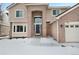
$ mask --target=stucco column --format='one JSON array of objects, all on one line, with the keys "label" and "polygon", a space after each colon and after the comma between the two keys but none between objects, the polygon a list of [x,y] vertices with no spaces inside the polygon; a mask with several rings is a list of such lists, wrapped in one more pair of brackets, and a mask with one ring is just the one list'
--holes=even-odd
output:
[{"label": "stucco column", "polygon": [[28,16],[27,18],[28,22],[28,37],[31,37],[31,11],[28,9],[27,15],[28,13],[27,17]]},{"label": "stucco column", "polygon": [[11,39],[12,37],[12,22],[10,22],[10,30],[9,35]]},{"label": "stucco column", "polygon": [[46,35],[46,18],[47,20],[46,16],[46,12],[45,9],[42,13],[42,18],[43,22],[42,27],[42,33],[45,38]]}]

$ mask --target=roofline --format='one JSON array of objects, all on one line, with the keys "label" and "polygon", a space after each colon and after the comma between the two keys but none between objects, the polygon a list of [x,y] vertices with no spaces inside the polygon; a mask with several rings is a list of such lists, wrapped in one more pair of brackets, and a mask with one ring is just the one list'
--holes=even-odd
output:
[{"label": "roofline", "polygon": [[9,9],[15,5],[17,4],[15,3],[10,4],[7,8],[8,9]]},{"label": "roofline", "polygon": [[[62,13],[56,16],[56,20],[52,21],[51,24],[59,20],[60,17],[64,16],[67,13],[73,10],[71,10],[76,8],[79,7],[79,3],[76,4],[67,10]],[[78,6],[76,7],[76,6]],[[65,13],[65,14],[64,13]],[[64,14],[64,15],[63,14]]]},{"label": "roofline", "polygon": [[56,19],[58,19],[71,11],[78,7],[79,7],[79,3],[77,3],[77,4],[73,6],[67,10],[60,14],[56,16]]},{"label": "roofline", "polygon": [[48,3],[25,3],[25,5],[48,5]]},{"label": "roofline", "polygon": [[[28,4],[24,4],[28,6],[29,5],[48,5],[48,3],[26,3]],[[19,3],[13,3],[6,8],[9,9],[16,5],[17,4]]]},{"label": "roofline", "polygon": [[[70,6],[51,6],[53,7],[49,6],[48,9],[59,8],[70,8]],[[34,3],[30,4],[32,3],[28,3],[24,5],[49,5],[49,3]],[[14,3],[10,4],[7,8],[8,9],[12,8],[13,6],[17,4],[18,3]]]},{"label": "roofline", "polygon": [[51,8],[70,8],[72,6],[48,6]]}]

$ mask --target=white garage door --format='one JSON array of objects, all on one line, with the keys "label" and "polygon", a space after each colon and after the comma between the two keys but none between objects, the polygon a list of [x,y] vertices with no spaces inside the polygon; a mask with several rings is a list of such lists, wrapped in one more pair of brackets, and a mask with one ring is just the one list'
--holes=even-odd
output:
[{"label": "white garage door", "polygon": [[65,41],[68,42],[79,42],[79,22],[67,22],[69,23],[65,23]]}]

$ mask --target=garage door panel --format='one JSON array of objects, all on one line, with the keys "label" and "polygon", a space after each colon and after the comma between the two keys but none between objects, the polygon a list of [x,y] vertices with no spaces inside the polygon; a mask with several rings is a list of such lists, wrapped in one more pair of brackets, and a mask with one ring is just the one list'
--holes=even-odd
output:
[{"label": "garage door panel", "polygon": [[[77,22],[69,22],[71,23],[66,23],[65,26],[65,41],[68,42],[79,42],[79,22],[75,23]],[[67,26],[69,27],[66,27]]]}]

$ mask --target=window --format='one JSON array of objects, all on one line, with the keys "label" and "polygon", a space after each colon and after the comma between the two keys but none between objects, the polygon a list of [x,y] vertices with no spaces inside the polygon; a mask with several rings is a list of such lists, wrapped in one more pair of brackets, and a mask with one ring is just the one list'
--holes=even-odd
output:
[{"label": "window", "polygon": [[53,10],[53,15],[58,15],[59,14],[59,10]]},{"label": "window", "polygon": [[26,26],[24,26],[24,32],[26,32]]},{"label": "window", "polygon": [[26,32],[26,25],[19,25],[15,26],[15,24],[13,29],[15,29],[12,31],[17,32]]},{"label": "window", "polygon": [[65,27],[68,28],[70,26],[66,25]]},{"label": "window", "polygon": [[79,25],[75,25],[76,29],[77,27],[78,29]]},{"label": "window", "polygon": [[17,26],[17,32],[23,32],[23,26]]},{"label": "window", "polygon": [[23,17],[23,11],[21,10],[17,10],[16,13],[16,17]]},{"label": "window", "polygon": [[53,10],[53,15],[56,15],[56,10]]},{"label": "window", "polygon": [[14,27],[14,33],[15,31],[15,25]]},{"label": "window", "polygon": [[37,17],[35,17],[35,23],[42,23],[42,22],[41,18]]},{"label": "window", "polygon": [[75,27],[73,26],[75,25],[70,25],[71,28]]}]

